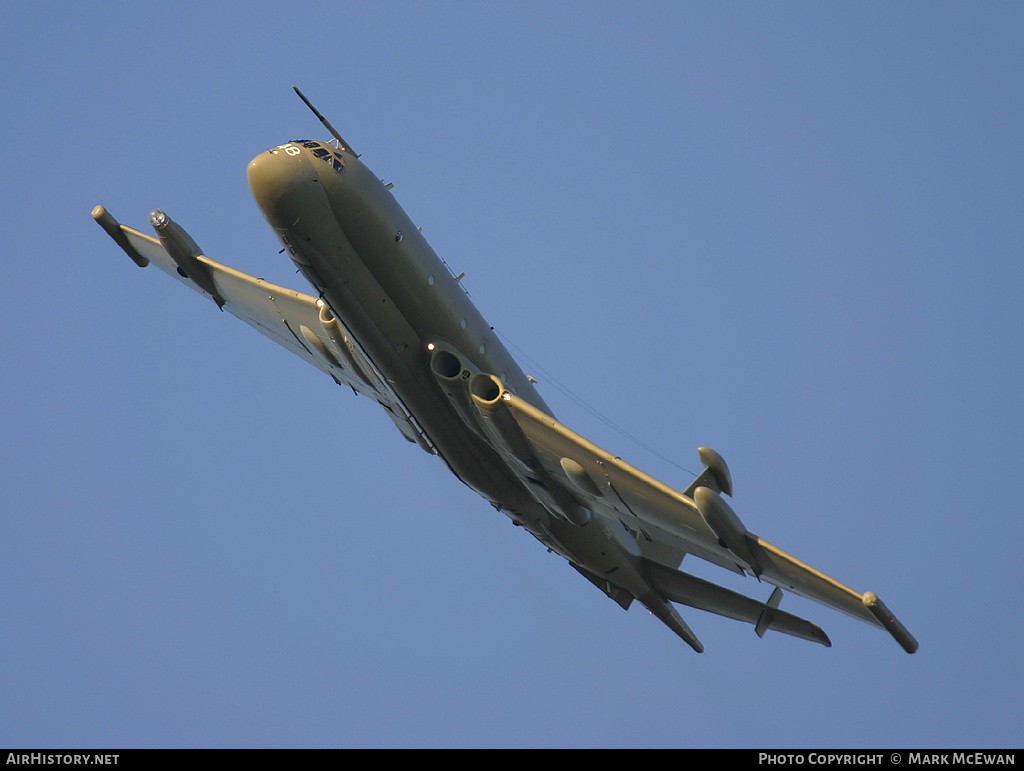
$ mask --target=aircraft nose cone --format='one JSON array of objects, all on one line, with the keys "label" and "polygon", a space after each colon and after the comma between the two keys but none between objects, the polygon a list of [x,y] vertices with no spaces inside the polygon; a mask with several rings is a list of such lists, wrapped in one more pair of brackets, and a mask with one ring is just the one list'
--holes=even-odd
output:
[{"label": "aircraft nose cone", "polygon": [[291,227],[302,215],[304,209],[322,203],[324,192],[316,173],[311,167],[305,153],[295,144],[287,144],[262,153],[250,162],[247,169],[247,178],[253,195],[265,218],[275,227]]},{"label": "aircraft nose cone", "polygon": [[260,154],[249,163],[247,170],[247,178],[254,198],[265,211],[283,198],[287,197],[291,189],[304,181],[305,162],[298,148],[291,145],[287,145]]}]

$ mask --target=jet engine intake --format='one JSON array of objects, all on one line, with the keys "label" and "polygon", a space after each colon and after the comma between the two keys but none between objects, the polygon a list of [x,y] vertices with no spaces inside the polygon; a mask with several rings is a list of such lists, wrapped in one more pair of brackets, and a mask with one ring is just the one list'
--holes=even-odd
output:
[{"label": "jet engine intake", "polygon": [[534,456],[532,448],[512,413],[508,410],[502,397],[506,390],[504,383],[496,376],[482,372],[471,376],[468,385],[469,394],[479,416],[479,423],[488,436],[518,468],[521,478],[527,481],[530,494],[554,516],[578,526],[586,525],[591,520],[591,511],[577,501],[568,489],[547,474]]},{"label": "jet engine intake", "polygon": [[457,382],[460,378],[464,380],[468,379],[470,375],[469,370],[465,368],[459,356],[444,348],[436,347],[431,357],[431,369],[437,377],[446,382]]},{"label": "jet engine intake", "polygon": [[428,347],[430,351],[430,369],[443,393],[464,424],[483,438],[486,434],[481,426],[478,411],[473,407],[468,390],[468,383],[477,371],[466,359],[442,344],[431,343]]},{"label": "jet engine intake", "polygon": [[485,405],[490,405],[498,401],[504,389],[504,385],[500,379],[495,376],[483,373],[479,373],[470,379],[469,386],[470,392],[473,397],[475,402],[479,402]]}]

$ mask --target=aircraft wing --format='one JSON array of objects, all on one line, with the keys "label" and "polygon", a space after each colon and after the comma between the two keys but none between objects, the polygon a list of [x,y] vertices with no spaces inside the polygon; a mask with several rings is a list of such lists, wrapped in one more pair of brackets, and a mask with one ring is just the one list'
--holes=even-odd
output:
[{"label": "aircraft wing", "polygon": [[[385,385],[357,344],[350,337],[322,300],[298,291],[281,287],[221,264],[201,254],[171,254],[161,240],[119,223],[100,205],[92,213],[94,218],[139,267],[155,266],[183,284],[216,302],[220,307],[248,324],[275,342],[332,377],[337,383],[346,385],[382,404],[405,437],[431,451],[428,441],[402,405]],[[187,244],[199,250],[186,234]]]},{"label": "aircraft wing", "polygon": [[[682,494],[581,437],[533,405],[502,387],[475,395],[473,400],[499,436],[512,465],[527,469],[549,487],[562,487],[579,506],[614,517],[637,536],[642,555],[650,556],[644,544],[669,544],[668,554],[689,553],[736,572],[747,573],[888,631],[911,654],[918,643],[872,592],[858,593],[746,530],[719,493],[731,494],[731,477],[720,455],[704,447],[699,451],[708,468]],[[765,605],[670,568],[649,561],[648,573],[653,585],[668,599],[755,624]],[[823,642],[820,629],[795,625],[788,633]]]}]

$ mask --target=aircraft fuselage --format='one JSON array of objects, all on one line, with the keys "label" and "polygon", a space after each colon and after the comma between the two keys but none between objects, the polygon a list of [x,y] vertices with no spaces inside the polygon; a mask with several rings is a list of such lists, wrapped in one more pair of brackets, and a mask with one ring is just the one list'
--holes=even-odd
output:
[{"label": "aircraft fuselage", "polygon": [[[460,414],[459,399],[465,399],[465,386],[456,382],[479,372],[498,375],[508,389],[550,415],[550,410],[444,262],[436,254],[384,183],[353,154],[325,143],[300,139],[262,153],[249,164],[247,175],[256,202],[297,267],[358,342],[389,389],[423,428],[425,449],[436,451],[458,478],[548,545],[576,564],[601,572],[615,570],[617,585],[624,583],[638,595],[646,588],[636,568],[636,543],[617,521],[582,527],[566,522],[536,500],[545,496],[543,483],[537,480],[537,490],[529,491],[487,441],[472,430],[471,404]],[[446,394],[445,380],[454,385]]]},{"label": "aircraft fuselage", "polygon": [[[704,469],[682,492],[664,484],[559,423],[462,287],[379,178],[367,169],[323,116],[299,93],[337,142],[297,140],[268,150],[250,161],[247,174],[254,198],[293,262],[313,286],[317,296],[274,285],[208,258],[183,228],[158,208],[149,213],[156,238],[119,223],[103,206],[94,207],[92,217],[140,268],[153,264],[334,379],[379,402],[407,440],[440,457],[460,480],[562,557],[624,609],[636,599],[699,653],[703,646],[672,605],[678,603],[751,624],[759,637],[770,629],[827,646],[832,643],[818,625],[778,608],[785,589],[887,630],[908,653],[917,650],[917,641],[873,592],[857,592],[750,532],[722,496],[732,497],[732,475],[721,456],[709,447],[697,448]],[[756,600],[677,569],[687,554],[736,573],[753,575],[776,586],[767,602]]]}]

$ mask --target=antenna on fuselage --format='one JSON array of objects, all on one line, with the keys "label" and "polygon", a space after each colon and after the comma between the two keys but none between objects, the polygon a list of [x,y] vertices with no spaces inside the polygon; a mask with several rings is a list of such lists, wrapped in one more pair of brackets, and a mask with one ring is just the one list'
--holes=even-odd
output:
[{"label": "antenna on fuselage", "polygon": [[342,149],[348,152],[356,157],[360,157],[342,137],[337,131],[296,86],[293,86],[294,91],[311,110],[325,127],[338,142]]}]

